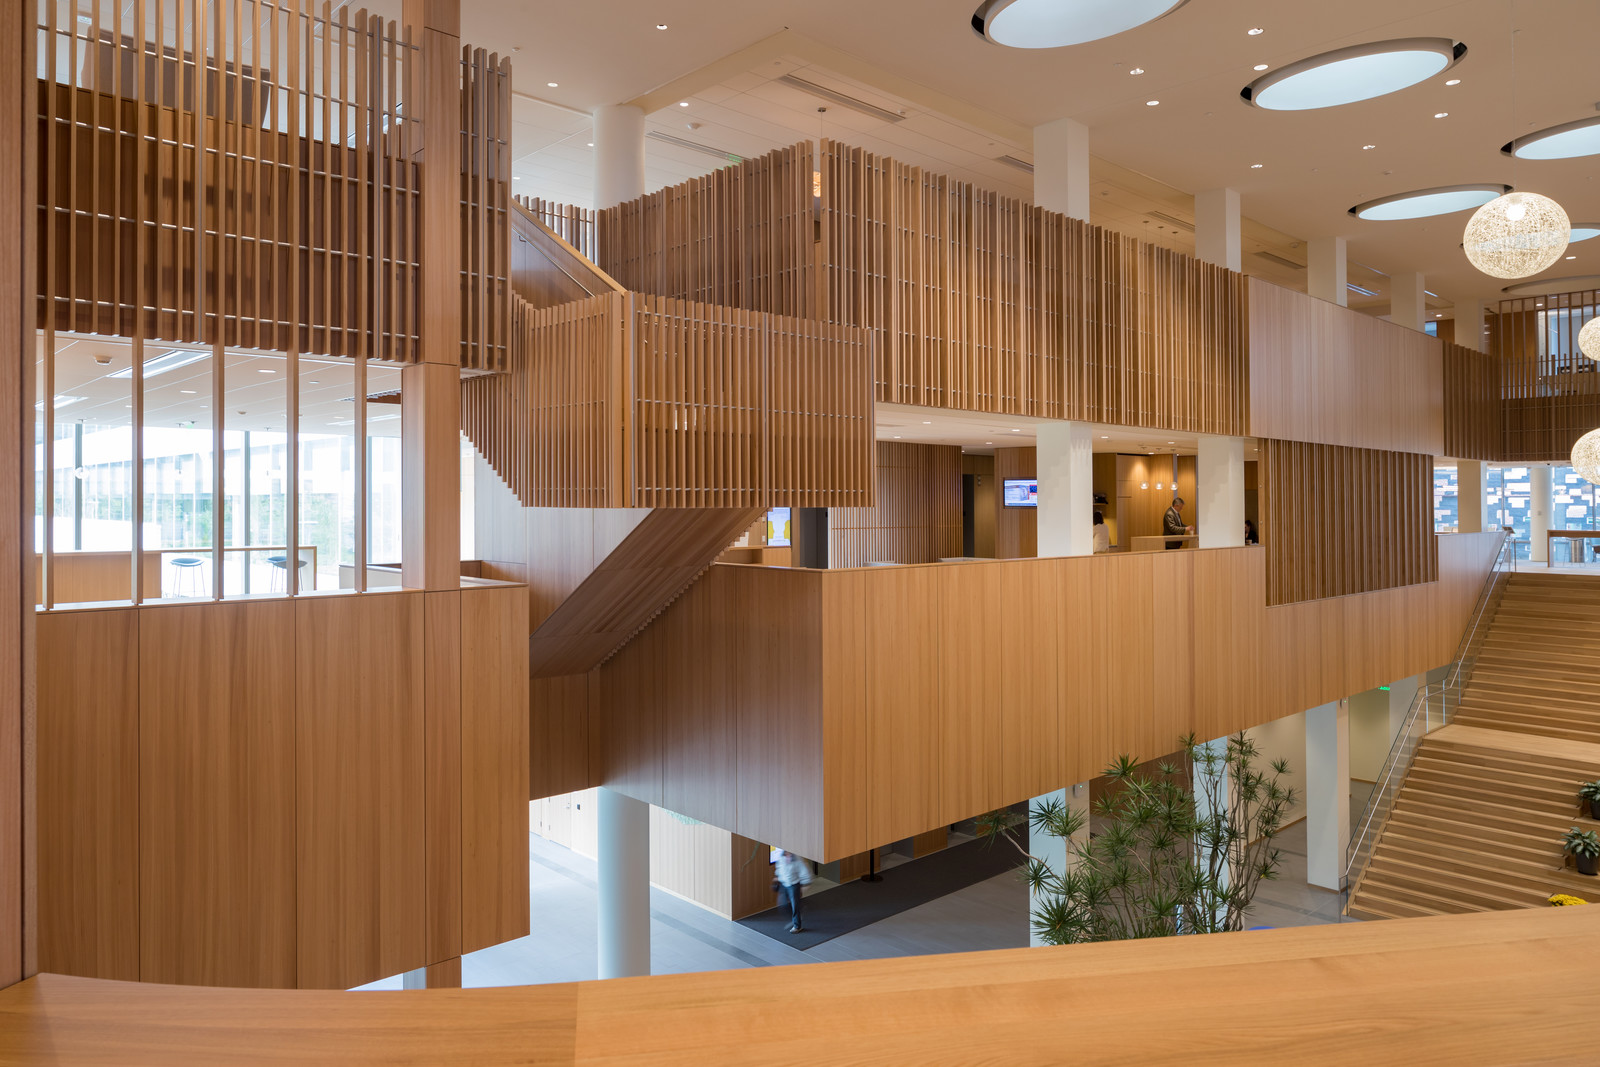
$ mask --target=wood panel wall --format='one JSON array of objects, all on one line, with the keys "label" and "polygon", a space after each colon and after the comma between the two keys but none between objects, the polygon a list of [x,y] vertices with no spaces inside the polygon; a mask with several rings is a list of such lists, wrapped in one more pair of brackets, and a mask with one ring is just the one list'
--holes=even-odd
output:
[{"label": "wood panel wall", "polygon": [[22,443],[34,439],[34,334],[35,208],[27,192],[35,168],[36,108],[35,10],[28,4],[7,4],[0,22],[0,177],[0,440],[11,443],[0,466],[0,528],[10,532],[0,539],[0,784],[0,904],[0,988],[13,984],[36,969],[36,884],[33,825],[35,780],[34,695],[34,574],[32,534],[34,458]]},{"label": "wood panel wall", "polygon": [[[186,984],[342,988],[445,960],[528,932],[526,593],[518,586],[483,584],[448,593],[403,592],[279,601],[227,602],[58,612],[40,617],[40,968],[88,976]],[[455,753],[455,808],[436,803],[439,777],[429,763],[434,751]],[[454,597],[455,628],[425,625],[424,598]],[[455,939],[433,936],[442,915]],[[429,724],[440,702],[455,713]],[[458,852],[434,847],[441,838],[460,842]],[[455,903],[439,898],[440,886],[454,886]]]},{"label": "wood panel wall", "polygon": [[1450,660],[1498,547],[1498,533],[1443,536],[1439,581],[1362,594],[1268,608],[1264,554],[1249,548],[823,571],[717,566],[619,654],[591,675],[586,701],[590,757],[596,781],[718,826],[828,862],[1094,776],[1115,756],[1165,752],[1185,732],[1215,738],[1440,665]]},{"label": "wood panel wall", "polygon": [[410,33],[362,9],[298,0],[241,0],[233,6],[177,0],[146,18],[129,9],[93,7],[68,25],[58,4],[42,5],[39,31],[58,46],[46,49],[38,96],[38,327],[167,341],[415,362],[419,357],[419,203],[422,159],[416,102],[421,91],[455,96],[461,125],[461,366],[481,370],[505,369],[509,336],[510,62],[478,48],[461,51],[459,77],[422,84],[413,63],[423,47]]},{"label": "wood panel wall", "polygon": [[462,429],[525,505],[532,507],[644,507],[711,508],[862,506],[872,503],[870,447],[875,429],[870,387],[873,345],[864,330],[632,293],[612,293],[539,310],[517,299],[512,373],[462,383]]},{"label": "wood panel wall", "polygon": [[1498,355],[1447,342],[1443,351],[1444,425],[1444,455],[1462,459],[1497,460],[1504,449],[1504,420]]},{"label": "wood panel wall", "polygon": [[1433,463],[1432,456],[1267,439],[1263,442],[1260,463],[1260,505],[1262,542],[1266,549],[1268,603],[1275,605],[1436,581],[1438,574],[1438,548],[1432,520]]},{"label": "wood panel wall", "polygon": [[746,160],[598,213],[598,264],[627,289],[667,297],[814,320],[819,318],[815,280],[813,175],[816,164],[815,151],[809,141]]},{"label": "wood panel wall", "polygon": [[1577,335],[1586,321],[1600,313],[1600,290],[1583,291],[1502,301],[1496,314],[1488,315],[1490,350],[1498,356],[1504,407],[1504,447],[1499,459],[1509,462],[1569,462],[1572,447],[1580,436],[1600,426],[1600,363],[1585,357],[1577,348]]},{"label": "wood panel wall", "polygon": [[835,567],[864,566],[871,562],[927,563],[962,554],[963,498],[960,447],[878,441],[876,445],[876,502],[872,507],[828,509],[829,565]]},{"label": "wood panel wall", "polygon": [[1009,508],[1004,506],[1003,493],[1004,484],[1007,479],[1032,479],[1037,477],[1037,448],[1023,448],[997,448],[994,453],[995,478],[995,490],[993,502],[996,529],[995,554],[999,559],[1030,558],[1037,556],[1037,508]]},{"label": "wood panel wall", "polygon": [[1249,281],[1249,435],[1260,437],[1435,455],[1444,454],[1444,406],[1443,351],[1440,342],[1421,333],[1251,277]]},{"label": "wood panel wall", "polygon": [[1226,270],[873,153],[823,140],[821,166],[821,264],[824,316],[886,332],[877,371],[880,401],[1235,435],[1245,433],[1247,393],[1243,278]]}]

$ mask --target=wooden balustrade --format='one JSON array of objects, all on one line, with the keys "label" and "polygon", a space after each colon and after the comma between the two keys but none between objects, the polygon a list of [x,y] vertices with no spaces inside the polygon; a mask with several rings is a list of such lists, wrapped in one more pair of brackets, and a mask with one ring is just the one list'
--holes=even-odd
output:
[{"label": "wooden balustrade", "polygon": [[875,502],[871,507],[830,509],[828,517],[828,564],[833,567],[859,567],[874,562],[929,563],[962,553],[961,448],[879,440],[876,445]]},{"label": "wooden balustrade", "polygon": [[1504,447],[1504,421],[1498,356],[1451,343],[1444,346],[1443,359],[1444,425],[1443,454],[1455,458],[1485,460],[1499,459]]},{"label": "wooden balustrade", "polygon": [[1264,439],[1260,462],[1260,502],[1261,532],[1267,560],[1267,603],[1276,605],[1431,582],[1438,578],[1438,552],[1432,517],[1433,462],[1429,455]]},{"label": "wooden balustrade", "polygon": [[864,506],[872,501],[871,337],[864,331],[817,322],[632,293],[613,293],[541,310],[518,304],[511,374],[463,383],[463,429],[526,507],[669,507]]},{"label": "wooden balustrade", "polygon": [[1505,441],[1500,459],[1510,462],[1568,461],[1573,446],[1581,435],[1600,427],[1600,362],[1587,358],[1578,350],[1577,337],[1584,323],[1600,312],[1600,289],[1501,301],[1497,313],[1488,316],[1491,350],[1498,355],[1504,407]]}]

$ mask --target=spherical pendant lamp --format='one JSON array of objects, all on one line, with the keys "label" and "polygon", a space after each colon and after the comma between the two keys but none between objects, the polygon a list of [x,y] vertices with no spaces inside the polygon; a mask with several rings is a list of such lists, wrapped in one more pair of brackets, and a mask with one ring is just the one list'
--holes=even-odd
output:
[{"label": "spherical pendant lamp", "polygon": [[1571,454],[1571,465],[1577,473],[1592,484],[1600,485],[1600,428],[1582,436],[1576,443]]},{"label": "spherical pendant lamp", "polygon": [[1583,354],[1592,359],[1600,361],[1600,316],[1590,319],[1583,327],[1579,333],[1578,342],[1579,347]]},{"label": "spherical pendant lamp", "polygon": [[1524,278],[1543,271],[1560,260],[1568,246],[1571,230],[1569,218],[1559,204],[1547,197],[1535,193],[1512,192],[1496,198],[1478,209],[1467,224],[1463,245],[1468,258],[1477,269],[1491,276],[1504,279]]}]

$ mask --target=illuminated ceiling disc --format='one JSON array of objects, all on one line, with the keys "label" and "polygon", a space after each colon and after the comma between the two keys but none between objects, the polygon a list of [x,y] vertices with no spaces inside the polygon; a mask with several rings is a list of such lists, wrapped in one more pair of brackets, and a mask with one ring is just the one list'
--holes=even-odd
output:
[{"label": "illuminated ceiling disc", "polygon": [[1511,187],[1503,184],[1468,184],[1417,190],[1368,201],[1350,208],[1349,213],[1364,220],[1389,221],[1422,218],[1475,209],[1509,192]]},{"label": "illuminated ceiling disc", "polygon": [[1600,316],[1590,319],[1583,327],[1579,334],[1578,345],[1583,354],[1593,360],[1600,361]]},{"label": "illuminated ceiling disc", "polygon": [[1447,38],[1406,38],[1347,47],[1313,56],[1284,66],[1251,82],[1239,94],[1248,103],[1267,110],[1300,111],[1337,106],[1388,95],[1426,80],[1453,66],[1467,51],[1465,45]]},{"label": "illuminated ceiling disc", "polygon": [[1568,247],[1571,225],[1565,211],[1554,200],[1536,193],[1514,192],[1497,198],[1479,208],[1468,222],[1463,239],[1463,248],[1474,267],[1488,275],[1504,279],[1526,278],[1545,270],[1560,260]]},{"label": "illuminated ceiling disc", "polygon": [[1592,484],[1600,485],[1600,428],[1584,434],[1575,444],[1571,454],[1571,465],[1577,473]]},{"label": "illuminated ceiling disc", "polygon": [[1600,235],[1600,222],[1574,222],[1571,226],[1571,232],[1568,244],[1575,243],[1593,238]]},{"label": "illuminated ceiling disc", "polygon": [[1600,154],[1600,117],[1591,117],[1544,129],[1518,138],[1503,146],[1502,153],[1523,159],[1538,160],[1566,159]]},{"label": "illuminated ceiling disc", "polygon": [[1110,37],[1163,17],[1183,5],[1188,0],[985,0],[972,15],[971,24],[979,35],[996,44],[1015,48],[1038,49],[1063,47]]}]

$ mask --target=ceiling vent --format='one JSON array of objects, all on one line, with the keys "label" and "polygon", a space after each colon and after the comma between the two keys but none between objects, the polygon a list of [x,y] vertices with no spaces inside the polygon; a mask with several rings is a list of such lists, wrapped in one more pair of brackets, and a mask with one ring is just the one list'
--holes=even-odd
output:
[{"label": "ceiling vent", "polygon": [[780,76],[776,81],[817,97],[888,123],[899,123],[907,117],[902,113],[891,111],[791,74]]},{"label": "ceiling vent", "polygon": [[1195,225],[1161,211],[1152,211],[1147,213],[1150,218],[1176,228],[1190,232],[1195,232]]},{"label": "ceiling vent", "polygon": [[645,134],[647,138],[713,157],[728,163],[736,164],[743,161],[743,157],[721,149],[700,144],[656,130],[652,130]]},{"label": "ceiling vent", "polygon": [[1296,270],[1304,270],[1306,266],[1271,252],[1258,251],[1252,254],[1259,258],[1286,268]]},{"label": "ceiling vent", "polygon": [[1010,154],[1006,154],[996,158],[995,161],[1015,168],[1031,174],[1035,169],[1033,164],[1016,156]]}]

